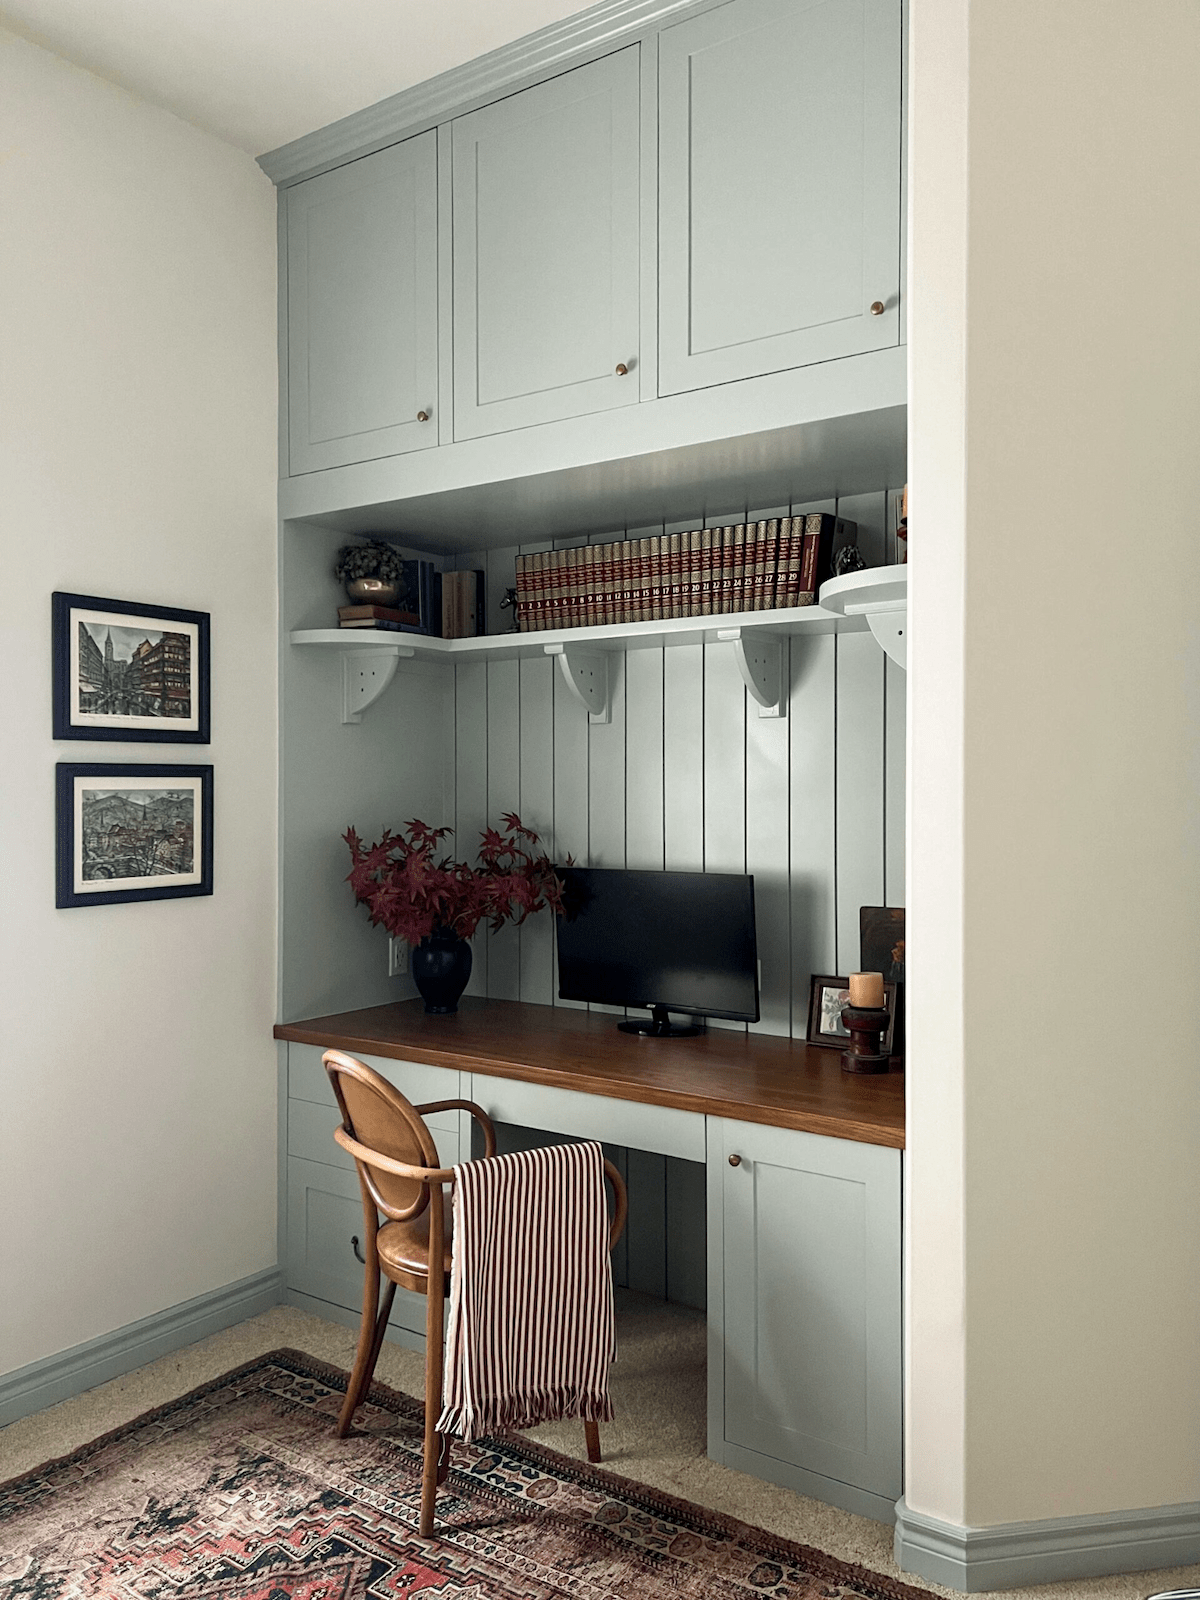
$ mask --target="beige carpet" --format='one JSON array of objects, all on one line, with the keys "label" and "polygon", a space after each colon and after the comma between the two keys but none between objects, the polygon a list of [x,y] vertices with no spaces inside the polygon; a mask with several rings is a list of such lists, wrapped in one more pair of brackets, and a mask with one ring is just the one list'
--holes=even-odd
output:
[{"label": "beige carpet", "polygon": [[[698,1313],[621,1290],[619,1301],[620,1357],[611,1374],[617,1421],[601,1429],[605,1466],[618,1473],[887,1574],[900,1577],[891,1558],[891,1529],[717,1465],[705,1457],[705,1373],[704,1318]],[[0,1481],[58,1456],[256,1355],[289,1345],[347,1368],[353,1363],[355,1331],[291,1308],[280,1307],[0,1431]],[[1059,1600],[1139,1600],[1153,1591],[1200,1584],[1200,1567],[1008,1591],[1015,1598],[1042,1595]],[[417,1396],[423,1392],[423,1361],[420,1355],[387,1343],[380,1357],[378,1376],[387,1383]],[[584,1456],[582,1428],[575,1424],[555,1424],[533,1431],[532,1436],[570,1455]]]}]

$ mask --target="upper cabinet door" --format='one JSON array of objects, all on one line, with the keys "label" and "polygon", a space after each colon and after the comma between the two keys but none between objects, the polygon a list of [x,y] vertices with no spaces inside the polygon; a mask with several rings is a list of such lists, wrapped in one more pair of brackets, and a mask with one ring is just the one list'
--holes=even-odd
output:
[{"label": "upper cabinet door", "polygon": [[289,476],[436,445],[437,355],[437,190],[436,133],[432,131],[294,186],[287,194]]},{"label": "upper cabinet door", "polygon": [[639,51],[636,45],[458,119],[453,124],[454,438],[460,440],[626,405],[638,400],[639,302]]},{"label": "upper cabinet door", "polygon": [[664,30],[660,43],[660,393],[673,393],[895,345],[900,339],[901,0],[733,0],[728,4]]}]

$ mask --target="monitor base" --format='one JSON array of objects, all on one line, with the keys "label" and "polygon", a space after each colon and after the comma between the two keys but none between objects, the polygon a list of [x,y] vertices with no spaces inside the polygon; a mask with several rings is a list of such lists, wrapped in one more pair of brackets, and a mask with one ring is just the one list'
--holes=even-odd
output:
[{"label": "monitor base", "polygon": [[667,1007],[654,1005],[651,1009],[651,1019],[644,1021],[627,1020],[617,1024],[618,1030],[629,1033],[658,1038],[675,1038],[695,1036],[705,1031],[702,1026],[695,1024],[671,1024]]}]

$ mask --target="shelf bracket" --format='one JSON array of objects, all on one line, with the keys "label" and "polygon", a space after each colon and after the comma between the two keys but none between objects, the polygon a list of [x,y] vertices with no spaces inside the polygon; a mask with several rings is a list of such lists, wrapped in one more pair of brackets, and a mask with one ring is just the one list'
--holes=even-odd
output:
[{"label": "shelf bracket", "polygon": [[346,651],[343,657],[343,706],[342,723],[347,724],[360,724],[364,713],[387,689],[395,675],[399,660],[413,657],[414,650],[402,646],[386,647],[377,646],[370,649]]},{"label": "shelf bracket", "polygon": [[784,640],[763,630],[736,628],[718,630],[718,639],[732,644],[738,669],[752,698],[758,703],[760,718],[781,718],[786,716],[787,701],[784,682]]},{"label": "shelf bracket", "polygon": [[564,680],[573,695],[588,713],[589,724],[608,724],[611,720],[609,688],[609,660],[607,652],[578,649],[562,644],[545,644],[544,649],[548,656],[557,656]]}]

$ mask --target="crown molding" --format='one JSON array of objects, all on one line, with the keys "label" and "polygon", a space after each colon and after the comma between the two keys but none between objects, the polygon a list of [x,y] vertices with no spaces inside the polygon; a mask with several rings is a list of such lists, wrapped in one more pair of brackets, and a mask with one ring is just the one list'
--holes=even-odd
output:
[{"label": "crown molding", "polygon": [[595,5],[385,99],[258,157],[258,164],[278,187],[285,187],[421,132],[452,114],[459,115],[557,73],[618,48],[685,11],[696,10],[695,0],[601,0]]}]

